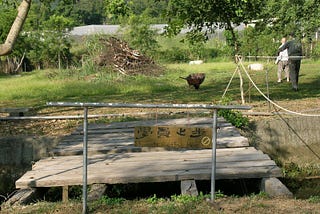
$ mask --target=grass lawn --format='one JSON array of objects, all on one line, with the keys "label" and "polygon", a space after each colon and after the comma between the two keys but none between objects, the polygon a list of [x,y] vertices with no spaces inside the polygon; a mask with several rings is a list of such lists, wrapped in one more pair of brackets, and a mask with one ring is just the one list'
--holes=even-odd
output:
[{"label": "grass lawn", "polygon": [[[166,65],[166,70],[164,74],[158,77],[146,76],[125,76],[105,71],[98,71],[97,73],[87,74],[77,70],[39,70],[28,73],[23,73],[18,76],[0,76],[0,107],[43,107],[50,101],[89,102],[116,102],[139,103],[211,103],[215,104],[219,102],[236,68],[236,64],[232,62],[213,62],[200,65],[176,64]],[[300,91],[296,92],[292,91],[290,83],[285,82],[280,84],[276,82],[276,66],[271,63],[265,63],[265,71],[250,71],[250,75],[259,88],[266,94],[268,94],[266,79],[268,79],[268,86],[270,98],[275,101],[286,102],[303,99],[310,99],[312,100],[320,98],[320,70],[318,69],[319,63],[305,60],[301,67],[299,83]],[[188,87],[186,81],[179,78],[195,72],[202,72],[206,73],[206,78],[198,91]],[[242,76],[244,80],[245,99],[251,103],[266,101],[254,88],[249,89],[249,80],[243,71]],[[240,82],[238,73],[236,73],[225,96],[237,103],[241,103],[241,99],[239,86]],[[244,62],[246,68],[249,62]]]}]

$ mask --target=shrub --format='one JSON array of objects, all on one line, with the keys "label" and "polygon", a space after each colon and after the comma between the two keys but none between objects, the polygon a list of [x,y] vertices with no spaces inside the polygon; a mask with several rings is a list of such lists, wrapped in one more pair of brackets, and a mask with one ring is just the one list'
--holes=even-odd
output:
[{"label": "shrub", "polygon": [[313,49],[311,53],[312,58],[317,59],[319,59],[320,57],[320,42],[316,42],[318,43],[315,43]]},{"label": "shrub", "polygon": [[187,49],[175,48],[174,49],[170,49],[161,51],[158,52],[158,56],[157,57],[160,62],[174,63],[181,62],[188,62],[190,59],[189,55],[189,51]]},{"label": "shrub", "polygon": [[[229,122],[233,125],[238,128],[243,128],[248,126],[249,124],[249,120],[248,118],[243,116],[242,113],[237,111],[225,109],[221,109],[218,111],[218,115],[223,117]],[[221,102],[222,104],[227,105],[231,102],[230,98],[224,98]]]},{"label": "shrub", "polygon": [[223,117],[229,122],[233,125],[238,128],[240,128],[248,126],[249,122],[248,118],[242,116],[241,112],[240,112],[232,110],[219,110],[218,113],[218,115]]}]

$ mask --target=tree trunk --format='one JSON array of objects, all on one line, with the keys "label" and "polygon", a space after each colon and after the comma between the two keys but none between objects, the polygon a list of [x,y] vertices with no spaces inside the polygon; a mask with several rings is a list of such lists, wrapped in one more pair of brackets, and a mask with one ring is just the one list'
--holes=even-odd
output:
[{"label": "tree trunk", "polygon": [[11,53],[14,45],[18,36],[27,17],[28,12],[30,8],[31,2],[31,0],[23,0],[18,8],[18,13],[14,22],[9,32],[6,40],[4,44],[0,44],[0,56],[2,56],[7,55]]},{"label": "tree trunk", "polygon": [[231,33],[232,37],[232,39],[234,47],[234,55],[238,54],[239,48],[238,44],[238,40],[231,23],[229,21],[227,24],[226,30],[227,30]]}]

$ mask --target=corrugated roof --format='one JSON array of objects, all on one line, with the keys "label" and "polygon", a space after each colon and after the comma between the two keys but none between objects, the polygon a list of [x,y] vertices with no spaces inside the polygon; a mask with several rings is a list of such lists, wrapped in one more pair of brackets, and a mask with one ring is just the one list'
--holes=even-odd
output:
[{"label": "corrugated roof", "polygon": [[[80,36],[96,34],[117,34],[120,28],[120,25],[89,25],[85,26],[82,26],[74,27],[72,31],[70,31],[70,34],[74,36]],[[165,24],[155,24],[150,26],[153,27],[151,28],[158,30],[159,33],[163,33],[164,31],[165,26],[168,26]],[[235,28],[237,30],[242,30],[244,29],[244,25],[241,25]],[[188,30],[189,29],[184,29],[180,32],[183,34],[187,32]],[[217,33],[223,31],[220,29],[216,29],[216,31]]]}]

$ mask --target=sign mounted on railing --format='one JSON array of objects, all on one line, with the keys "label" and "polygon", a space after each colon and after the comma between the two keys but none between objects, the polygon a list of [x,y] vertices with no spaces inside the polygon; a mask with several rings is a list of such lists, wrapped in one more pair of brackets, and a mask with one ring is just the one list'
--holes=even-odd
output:
[{"label": "sign mounted on railing", "polygon": [[204,127],[194,127],[172,126],[139,126],[135,128],[134,134],[135,142],[135,146],[144,147],[155,147],[178,148],[212,148],[212,128]]}]

